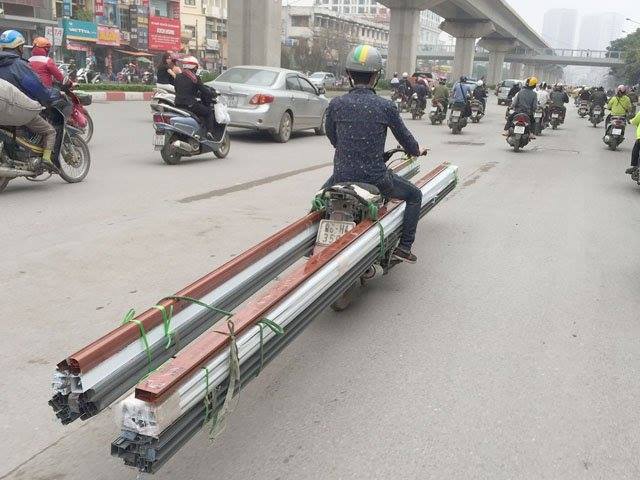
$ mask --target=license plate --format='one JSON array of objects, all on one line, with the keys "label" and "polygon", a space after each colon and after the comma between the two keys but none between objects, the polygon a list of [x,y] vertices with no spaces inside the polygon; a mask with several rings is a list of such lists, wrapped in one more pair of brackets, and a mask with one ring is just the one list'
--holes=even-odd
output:
[{"label": "license plate", "polygon": [[155,134],[153,140],[153,146],[157,148],[159,147],[163,147],[165,142],[165,138],[164,134]]},{"label": "license plate", "polygon": [[238,97],[225,95],[224,97],[226,105],[231,108],[237,107],[238,105]]},{"label": "license plate", "polygon": [[555,113],[553,115],[552,113],[552,118],[559,118],[559,114]]},{"label": "license plate", "polygon": [[542,113],[535,113],[534,116],[534,118],[542,118]]},{"label": "license plate", "polygon": [[327,246],[332,244],[356,226],[355,222],[329,220],[323,219],[320,223],[318,232],[316,242],[319,245]]},{"label": "license plate", "polygon": [[599,115],[601,114],[601,110],[594,110],[594,115]]},{"label": "license plate", "polygon": [[619,129],[616,128],[612,129],[612,134],[615,135],[621,135],[622,133],[622,129]]},{"label": "license plate", "polygon": [[523,126],[516,126],[514,129],[514,133],[519,134],[524,134],[525,132],[525,127]]},{"label": "license plate", "polygon": [[461,112],[457,111],[453,111],[451,115],[453,117],[459,117],[461,114]]}]

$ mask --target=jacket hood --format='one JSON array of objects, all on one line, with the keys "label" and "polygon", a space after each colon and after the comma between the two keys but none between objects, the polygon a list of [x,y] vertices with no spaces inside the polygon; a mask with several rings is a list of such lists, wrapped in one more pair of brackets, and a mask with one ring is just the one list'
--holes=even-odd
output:
[{"label": "jacket hood", "polygon": [[49,55],[48,54],[47,50],[41,47],[33,47],[31,53],[32,56],[43,56],[47,57]]},{"label": "jacket hood", "polygon": [[10,65],[17,59],[20,58],[19,55],[15,54],[16,53],[10,52],[0,51],[0,67]]}]

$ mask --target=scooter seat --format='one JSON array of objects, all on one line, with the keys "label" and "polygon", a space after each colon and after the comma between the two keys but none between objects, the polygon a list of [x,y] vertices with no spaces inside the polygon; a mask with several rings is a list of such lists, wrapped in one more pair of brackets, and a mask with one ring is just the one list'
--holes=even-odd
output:
[{"label": "scooter seat", "polygon": [[376,186],[370,184],[357,182],[343,182],[334,185],[326,190],[325,192],[330,194],[332,192],[345,194],[359,198],[364,203],[378,203],[382,201],[382,196],[379,190]]}]

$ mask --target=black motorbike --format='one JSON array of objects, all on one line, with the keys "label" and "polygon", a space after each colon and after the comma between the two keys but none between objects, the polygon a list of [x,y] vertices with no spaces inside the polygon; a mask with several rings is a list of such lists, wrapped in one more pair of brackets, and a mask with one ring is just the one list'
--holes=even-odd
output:
[{"label": "black motorbike", "polygon": [[79,183],[87,176],[90,166],[90,152],[80,130],[68,124],[62,109],[58,106],[47,109],[43,115],[53,126],[57,133],[55,146],[51,156],[53,167],[42,160],[41,135],[31,133],[25,127],[12,127],[0,126],[0,192],[4,190],[11,180],[20,177],[37,182],[44,181],[56,174],[69,183]]},{"label": "black motorbike", "polygon": [[529,116],[523,113],[519,113],[514,116],[513,121],[508,133],[507,140],[508,144],[513,148],[514,152],[518,152],[522,148],[526,146],[531,140],[531,121]]}]

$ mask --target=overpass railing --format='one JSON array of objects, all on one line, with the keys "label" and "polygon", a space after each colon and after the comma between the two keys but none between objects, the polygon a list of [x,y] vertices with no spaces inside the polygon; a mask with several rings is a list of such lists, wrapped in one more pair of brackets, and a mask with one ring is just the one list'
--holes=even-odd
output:
[{"label": "overpass railing", "polygon": [[621,51],[579,49],[549,49],[535,50],[519,48],[515,48],[510,53],[515,55],[536,57],[539,56],[554,56],[567,58],[596,59],[623,59],[623,52]]}]

